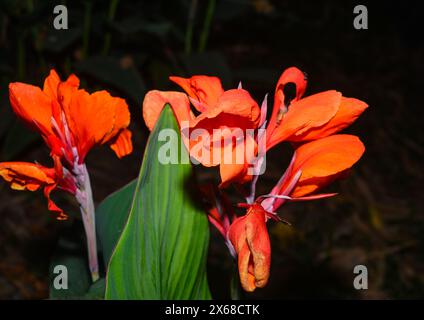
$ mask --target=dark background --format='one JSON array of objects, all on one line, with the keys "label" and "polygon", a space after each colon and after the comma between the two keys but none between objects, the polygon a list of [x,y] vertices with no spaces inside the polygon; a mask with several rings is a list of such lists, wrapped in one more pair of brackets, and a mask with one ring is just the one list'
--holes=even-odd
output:
[{"label": "dark background", "polygon": [[[166,79],[170,75],[208,74],[220,76],[226,89],[234,87],[241,81],[259,103],[267,92],[272,94],[280,73],[289,66],[296,66],[309,74],[308,94],[335,88],[345,95],[366,101],[371,106],[347,132],[359,135],[366,145],[366,153],[347,179],[331,186],[341,194],[332,199],[286,205],[281,210],[281,216],[292,223],[293,227],[273,224],[269,228],[272,239],[272,273],[268,286],[245,297],[274,299],[283,298],[424,298],[424,221],[422,200],[423,168],[422,102],[418,97],[422,82],[424,50],[422,28],[423,16],[417,4],[408,2],[319,1],[217,0],[209,28],[206,24],[209,1],[198,1],[191,21],[189,13],[195,0],[159,1],[1,1],[0,7],[0,161],[37,161],[49,165],[48,151],[38,136],[23,127],[11,111],[8,100],[8,82],[17,81],[41,85],[50,68],[54,68],[64,77],[74,72],[82,79],[82,87],[92,90],[104,89],[125,98],[130,106],[135,149],[131,156],[119,161],[107,147],[94,149],[87,158],[96,202],[137,176],[148,133],[141,118],[141,102],[148,89],[178,89]],[[48,297],[48,267],[60,235],[69,231],[72,225],[79,225],[78,210],[71,198],[59,194],[57,200],[73,217],[67,222],[58,221],[47,211],[46,202],[41,193],[11,191],[5,183],[0,182],[0,299],[40,299]],[[213,229],[209,257],[210,287],[215,298],[229,298],[228,288],[232,263],[219,235]],[[277,148],[268,155],[267,172],[260,180],[259,193],[267,192],[283,172],[289,160],[288,150]],[[369,290],[357,291],[353,288],[353,267],[358,264],[367,265],[369,274]],[[70,30],[53,30],[53,7],[58,4],[67,4]],[[355,30],[353,9],[359,3],[368,7],[369,30]],[[201,180],[216,179],[216,173],[197,168]]]}]

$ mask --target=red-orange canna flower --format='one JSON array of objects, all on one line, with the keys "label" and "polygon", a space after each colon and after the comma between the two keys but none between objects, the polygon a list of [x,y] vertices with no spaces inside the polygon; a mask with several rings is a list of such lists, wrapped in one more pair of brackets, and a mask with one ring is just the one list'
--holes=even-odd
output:
[{"label": "red-orange canna flower", "polygon": [[44,193],[48,201],[49,210],[57,212],[59,219],[65,219],[66,215],[50,198],[50,194],[56,187],[69,192],[75,196],[80,205],[88,242],[90,269],[94,279],[98,277],[97,254],[95,238],[94,207],[89,177],[84,161],[87,154],[93,146],[108,143],[116,155],[120,158],[132,152],[131,132],[127,128],[130,122],[130,114],[126,102],[120,98],[112,97],[107,91],[100,91],[90,94],[84,90],[79,88],[79,80],[75,75],[71,75],[66,81],[61,81],[57,73],[53,69],[45,80],[43,88],[23,83],[10,83],[9,88],[10,102],[13,110],[29,127],[39,132],[50,149],[50,153],[54,161],[54,168],[47,168],[37,164],[18,162],[6,162],[0,163],[0,174],[15,190],[27,190],[34,191],[44,187]]},{"label": "red-orange canna flower", "polygon": [[[143,104],[143,116],[147,127],[151,130],[156,122],[162,109],[167,102],[171,105],[181,129],[182,137],[189,150],[190,155],[196,160],[206,166],[213,166],[220,165],[222,182],[234,177],[232,172],[224,165],[224,161],[232,164],[236,162],[231,159],[224,158],[226,154],[238,155],[242,153],[243,159],[238,163],[242,168],[246,160],[245,150],[249,148],[256,148],[255,142],[251,135],[245,138],[245,129],[257,129],[261,119],[260,108],[247,91],[241,88],[224,91],[219,78],[206,76],[194,76],[190,78],[170,77],[170,79],[178,84],[187,92],[188,96],[182,93],[176,92],[151,91],[146,94]],[[243,139],[235,139],[235,131],[243,133]],[[190,101],[199,114],[195,116],[190,107]],[[214,135],[220,129],[220,134]]]},{"label": "red-orange canna flower", "polygon": [[[365,148],[357,136],[342,134],[333,134],[351,125],[367,107],[366,103],[353,98],[345,98],[338,92],[333,90],[320,93],[304,98],[302,96],[306,88],[306,78],[298,68],[288,68],[281,76],[276,88],[273,111],[267,126],[265,119],[267,109],[266,100],[262,103],[260,124],[261,128],[267,127],[265,133],[259,132],[255,137],[255,145],[263,147],[257,149],[258,155],[254,164],[253,177],[249,191],[245,194],[246,202],[238,205],[247,209],[247,214],[235,219],[234,214],[216,200],[216,206],[209,210],[209,219],[217,228],[223,236],[232,255],[237,258],[241,284],[246,291],[252,291],[265,285],[268,279],[271,258],[269,238],[265,222],[270,219],[282,221],[276,214],[276,210],[287,201],[300,201],[318,199],[334,196],[335,193],[316,194],[316,192],[344,175],[363,155]],[[270,193],[256,198],[255,191],[259,168],[265,160],[265,152],[282,141],[294,142],[295,151],[290,165]],[[233,172],[232,177],[229,181],[240,184],[247,181],[248,164],[243,167],[227,166],[228,170]],[[295,85],[295,96],[291,101],[285,97],[285,87],[290,83]]]},{"label": "red-orange canna flower", "polygon": [[251,292],[258,288],[262,288],[267,284],[270,272],[271,256],[271,248],[270,241],[266,225],[267,213],[260,204],[255,203],[250,206],[246,214],[234,220],[229,229],[228,236],[238,257],[238,267],[241,284],[244,290]]}]

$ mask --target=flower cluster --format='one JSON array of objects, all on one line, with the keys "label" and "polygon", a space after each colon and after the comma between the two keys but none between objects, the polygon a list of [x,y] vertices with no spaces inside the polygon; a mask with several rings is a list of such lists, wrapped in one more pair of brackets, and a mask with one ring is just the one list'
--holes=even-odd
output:
[{"label": "flower cluster", "polygon": [[[357,136],[337,133],[352,124],[368,106],[358,99],[345,97],[338,91],[330,90],[304,97],[307,81],[305,74],[295,67],[290,67],[283,72],[276,85],[271,116],[267,120],[267,100],[266,96],[260,107],[246,90],[240,86],[236,89],[224,90],[219,78],[199,75],[190,78],[170,77],[170,79],[182,88],[186,93],[154,90],[147,93],[143,103],[143,114],[146,125],[152,129],[166,103],[170,104],[175,114],[180,127],[183,140],[189,151],[190,156],[206,166],[219,166],[221,181],[218,195],[210,190],[206,194],[214,206],[209,211],[209,220],[222,234],[231,253],[237,258],[240,278],[243,289],[250,292],[266,285],[269,276],[271,260],[271,246],[266,224],[270,219],[282,221],[276,212],[285,202],[319,199],[336,195],[332,193],[316,194],[316,192],[343,176],[361,157],[366,149]],[[282,176],[268,194],[256,197],[255,192],[260,169],[264,164],[267,151],[282,142],[290,142],[294,148],[292,160]],[[221,136],[222,144],[210,139],[203,140],[199,153],[198,139],[189,134],[189,130],[201,129],[209,133],[214,129],[228,129],[228,136],[235,129],[255,129],[257,134],[247,135],[244,139],[228,140],[225,134]],[[238,205],[246,210],[246,214],[237,218],[222,189],[231,184],[238,186],[247,201]],[[224,155],[241,149],[244,155],[244,161],[223,162]],[[201,155],[205,150],[208,155],[215,152],[214,147],[221,156],[212,160]],[[295,86],[294,98],[287,97],[285,92],[288,85]],[[253,157],[245,150],[253,150]]]},{"label": "flower cluster", "polygon": [[90,94],[84,90],[79,88],[79,80],[75,75],[71,75],[66,81],[62,81],[53,69],[45,80],[43,88],[23,83],[10,83],[9,88],[10,103],[15,114],[31,128],[37,131],[41,136],[50,150],[50,155],[54,163],[53,167],[46,167],[36,163],[20,162],[0,162],[0,176],[11,184],[11,189],[35,191],[42,188],[47,199],[49,210],[57,213],[58,219],[66,219],[67,215],[53,201],[50,196],[51,192],[56,189],[60,189],[73,195],[80,205],[82,216],[87,237],[90,267],[94,280],[98,277],[97,255],[94,216],[94,205],[89,177],[85,163],[85,157],[93,146],[108,143],[116,155],[120,158],[132,152],[131,132],[127,128],[130,122],[130,114],[126,102],[120,98],[113,97],[106,91],[100,91]]}]

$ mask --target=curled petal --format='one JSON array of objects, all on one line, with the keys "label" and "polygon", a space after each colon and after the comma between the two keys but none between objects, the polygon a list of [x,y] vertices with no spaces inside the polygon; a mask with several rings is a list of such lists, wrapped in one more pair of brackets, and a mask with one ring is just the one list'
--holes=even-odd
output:
[{"label": "curled petal", "polygon": [[305,74],[302,71],[295,67],[290,67],[283,72],[280,77],[277,83],[275,91],[274,100],[274,104],[272,114],[269,123],[268,129],[270,135],[277,126],[282,113],[284,112],[287,107],[286,105],[284,90],[287,85],[291,83],[296,86],[296,95],[292,101],[296,101],[300,99],[303,95],[306,89],[307,81]]},{"label": "curled petal", "polygon": [[238,256],[238,264],[240,279],[243,289],[249,292],[254,291],[257,287],[262,288],[267,284],[269,276],[271,257],[271,250],[269,237],[266,225],[266,211],[258,204],[253,204],[248,210],[245,216],[237,218],[230,227],[229,234],[229,238]]},{"label": "curled petal", "polygon": [[201,104],[194,104],[195,108],[202,113],[206,108],[215,106],[219,98],[224,92],[220,79],[216,77],[207,76],[201,75],[197,75],[190,78],[185,78],[173,76],[170,77],[170,80],[174,82],[180,86],[191,98],[199,102]]},{"label": "curled petal", "polygon": [[290,67],[285,70],[281,75],[277,83],[275,91],[274,108],[278,108],[284,105],[284,89],[287,84],[292,83],[296,85],[296,95],[295,100],[299,100],[303,95],[306,89],[307,82],[306,75],[302,71],[295,67]]},{"label": "curled petal", "polygon": [[52,184],[54,185],[49,185],[45,186],[44,191],[44,195],[46,198],[48,202],[48,210],[53,212],[57,214],[57,219],[60,220],[66,220],[68,217],[61,208],[57,206],[55,202],[52,200],[50,196],[52,191],[57,188],[56,184]]}]

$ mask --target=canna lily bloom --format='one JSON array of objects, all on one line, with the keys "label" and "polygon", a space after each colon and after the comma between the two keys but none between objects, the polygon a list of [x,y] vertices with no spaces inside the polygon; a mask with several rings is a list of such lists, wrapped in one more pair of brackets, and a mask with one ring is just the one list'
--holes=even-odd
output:
[{"label": "canna lily bloom", "polygon": [[[331,90],[303,98],[307,82],[304,74],[298,68],[288,68],[281,76],[276,87],[273,110],[268,125],[266,120],[267,108],[267,99],[262,103],[258,125],[259,129],[266,128],[265,133],[261,131],[254,136],[257,156],[253,165],[253,174],[249,192],[245,195],[247,203],[240,203],[239,207],[247,208],[246,214],[237,218],[228,205],[224,205],[209,193],[208,197],[213,199],[213,206],[208,215],[209,220],[223,236],[232,256],[237,259],[240,281],[244,290],[251,292],[266,285],[270,274],[271,254],[270,241],[266,225],[269,219],[284,222],[276,213],[277,209],[287,201],[302,201],[318,199],[334,196],[335,193],[316,194],[317,191],[327,186],[335,180],[344,176],[348,171],[363,155],[365,148],[357,136],[336,133],[353,123],[368,106],[358,99],[343,97],[339,92]],[[282,141],[295,142],[295,150],[291,163],[270,193],[256,198],[255,192],[260,168],[265,160],[266,151]],[[246,163],[242,166],[227,166],[227,182],[244,183],[248,174],[248,167]],[[203,90],[194,90],[192,81],[178,79],[181,84],[193,99],[197,99],[201,105],[207,105],[211,99]],[[295,96],[291,101],[285,97],[285,87],[291,83],[295,85]]]},{"label": "canna lily bloom", "polygon": [[90,269],[94,281],[98,278],[98,269],[93,200],[89,175],[84,161],[87,154],[93,146],[108,143],[116,155],[120,158],[132,152],[131,132],[127,128],[130,122],[130,114],[126,102],[120,98],[113,97],[106,91],[100,91],[90,94],[84,90],[79,88],[79,80],[75,75],[71,75],[66,81],[61,81],[57,73],[53,69],[45,80],[43,88],[23,83],[10,83],[9,88],[10,101],[13,111],[31,128],[39,132],[50,150],[50,154],[54,161],[54,168],[47,168],[37,164],[18,162],[8,162],[0,163],[0,174],[15,190],[27,190],[34,191],[44,187],[44,193],[48,201],[48,209],[58,213],[58,219],[66,219],[66,215],[50,198],[50,193],[57,188],[64,190],[74,195],[80,206],[82,216],[87,237]]},{"label": "canna lily bloom", "polygon": [[255,203],[250,206],[244,216],[239,217],[234,220],[229,229],[228,236],[238,257],[238,266],[241,285],[245,291],[251,292],[258,288],[262,288],[267,284],[270,272],[271,254],[271,248],[270,241],[266,225],[267,213],[260,204]]},{"label": "canna lily bloom", "polygon": [[[182,87],[188,95],[179,92],[161,91],[154,90],[147,93],[143,103],[143,117],[148,128],[152,130],[165,104],[170,103],[180,127],[183,140],[189,151],[190,156],[207,167],[220,165],[221,178],[223,183],[234,177],[234,173],[227,169],[226,162],[237,165],[242,168],[247,160],[245,149],[256,149],[256,144],[251,135],[244,138],[245,129],[255,130],[259,125],[261,117],[260,108],[247,91],[241,88],[224,91],[219,78],[206,76],[194,76],[190,78],[170,77],[170,79]],[[234,155],[241,154],[243,158],[237,163],[231,156],[229,160],[224,156],[229,154]],[[242,132],[243,139],[238,139],[234,132]],[[190,107],[190,101],[198,114],[194,114]],[[217,129],[221,130],[219,135],[215,135]]]}]

